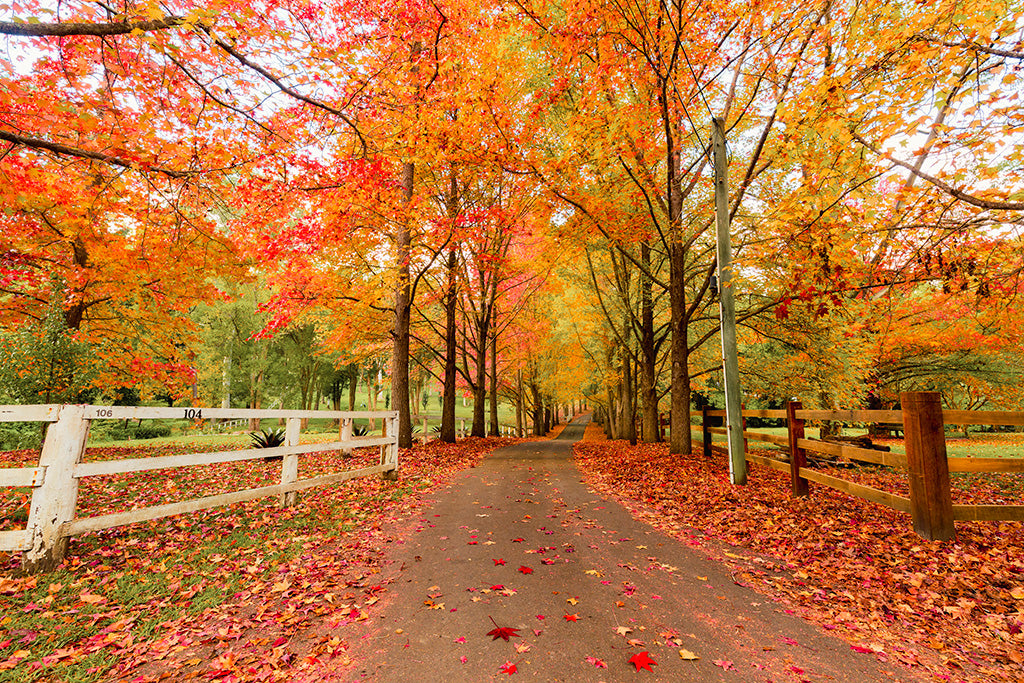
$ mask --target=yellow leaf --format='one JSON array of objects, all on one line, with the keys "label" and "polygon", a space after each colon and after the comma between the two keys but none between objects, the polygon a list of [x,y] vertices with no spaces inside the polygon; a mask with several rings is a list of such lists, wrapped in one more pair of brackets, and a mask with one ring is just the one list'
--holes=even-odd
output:
[{"label": "yellow leaf", "polygon": [[693,660],[698,660],[699,656],[692,652],[686,649],[679,649],[679,655],[682,660],[692,661]]}]

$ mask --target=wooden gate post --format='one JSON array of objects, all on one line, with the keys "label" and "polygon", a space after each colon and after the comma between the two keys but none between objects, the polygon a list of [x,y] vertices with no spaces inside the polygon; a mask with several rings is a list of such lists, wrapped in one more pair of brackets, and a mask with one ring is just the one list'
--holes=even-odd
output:
[{"label": "wooden gate post", "polygon": [[[340,440],[344,442],[352,440],[354,419],[350,417],[341,419]],[[342,447],[341,451],[344,456],[351,456],[352,452],[352,446],[349,444]]]},{"label": "wooden gate post", "polygon": [[805,438],[805,421],[796,417],[796,411],[803,409],[800,401],[789,401],[786,405],[791,477],[791,496],[796,497],[808,496],[809,491],[808,480],[800,476],[800,468],[806,467],[806,453],[804,449],[798,446],[798,440]]},{"label": "wooden gate post", "polygon": [[31,535],[30,548],[23,556],[22,567],[27,572],[44,572],[53,570],[62,560],[67,550],[68,538],[62,534],[62,526],[74,519],[77,504],[78,480],[75,476],[75,467],[80,461],[85,450],[90,422],[85,419],[87,405],[65,405],[60,408],[57,421],[49,426],[40,456],[39,466],[46,469],[42,485],[33,489],[27,528]]},{"label": "wooden gate post", "polygon": [[710,458],[712,454],[712,435],[710,431],[711,427],[710,421],[709,410],[710,410],[708,406],[704,406],[702,409],[702,436],[703,456],[706,458]]},{"label": "wooden gate post", "polygon": [[949,540],[955,538],[955,527],[953,517],[941,398],[939,392],[904,392],[900,394],[909,474],[910,505],[915,533],[929,540]]},{"label": "wooden gate post", "polygon": [[390,436],[392,442],[382,447],[382,465],[389,464],[394,464],[394,469],[382,472],[382,479],[389,481],[395,481],[399,478],[397,470],[399,450],[398,443],[398,417],[390,417],[384,419],[385,431],[385,436]]},{"label": "wooden gate post", "polygon": [[[298,478],[298,454],[291,453],[283,456],[281,480],[282,485],[294,483]],[[286,446],[299,446],[302,418],[288,418],[286,425]],[[279,506],[284,507],[295,505],[297,501],[297,491],[292,491],[278,495]]]},{"label": "wooden gate post", "polygon": [[422,419],[422,423],[423,443],[424,444],[428,443],[429,439],[428,424],[428,419],[425,415]]}]

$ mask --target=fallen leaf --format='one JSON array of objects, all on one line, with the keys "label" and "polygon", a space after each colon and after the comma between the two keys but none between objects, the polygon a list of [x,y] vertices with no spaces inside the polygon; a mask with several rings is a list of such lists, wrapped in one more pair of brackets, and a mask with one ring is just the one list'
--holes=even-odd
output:
[{"label": "fallen leaf", "polygon": [[490,618],[495,627],[495,628],[485,634],[492,636],[492,641],[501,638],[507,642],[509,641],[511,637],[520,637],[517,632],[520,629],[509,627],[499,627],[496,622],[494,622],[493,618]]},{"label": "fallen leaf", "polygon": [[679,655],[682,660],[691,661],[699,659],[699,656],[687,649],[679,649]]},{"label": "fallen leaf", "polygon": [[637,672],[643,669],[653,672],[650,666],[658,663],[649,657],[649,651],[642,651],[632,656],[628,661],[635,666]]},{"label": "fallen leaf", "polygon": [[591,664],[598,668],[608,668],[606,663],[600,659],[592,656],[586,657],[586,661]]}]

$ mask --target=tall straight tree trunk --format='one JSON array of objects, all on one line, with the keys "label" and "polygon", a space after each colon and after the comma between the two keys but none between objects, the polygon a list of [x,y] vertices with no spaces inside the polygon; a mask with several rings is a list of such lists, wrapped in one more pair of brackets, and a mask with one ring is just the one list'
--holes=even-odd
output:
[{"label": "tall straight tree trunk", "polygon": [[490,428],[489,432],[490,436],[500,436],[498,416],[498,383],[496,353],[496,333],[492,325],[492,333],[490,337],[490,344],[491,348],[490,359],[490,382],[491,390],[489,398],[490,418]]},{"label": "tall straight tree trunk", "polygon": [[487,339],[489,328],[489,317],[482,312],[481,317],[477,324],[476,355],[476,365],[474,393],[473,422],[471,435],[475,437],[486,437],[485,410],[486,405],[487,351]]},{"label": "tall straight tree trunk", "polygon": [[523,435],[523,394],[522,371],[518,369],[517,374],[516,409],[516,428],[517,430],[515,436],[520,439]]},{"label": "tall straight tree trunk", "polygon": [[692,446],[690,427],[690,393],[688,363],[688,344],[684,274],[685,260],[681,242],[675,241],[671,244],[670,285],[671,326],[672,337],[671,356],[672,367],[671,384],[672,401],[671,406],[671,428],[670,453],[690,453]]},{"label": "tall straight tree trunk", "polygon": [[[398,447],[409,449],[412,445],[412,424],[410,410],[409,374],[410,348],[411,287],[410,272],[411,247],[410,210],[414,191],[415,165],[412,161],[404,161],[402,165],[401,187],[405,214],[399,222],[395,237],[397,278],[394,300],[393,351],[392,358],[391,407],[398,411]],[[417,41],[410,46],[410,72],[412,76],[414,106],[418,106],[421,94],[418,82],[418,59],[423,46]]]},{"label": "tall straight tree trunk", "polygon": [[[410,274],[411,235],[408,215],[400,223],[396,234],[397,268],[398,281],[395,288],[394,305],[393,344],[391,394],[392,408],[398,411],[398,444],[400,448],[410,448],[412,444],[412,426],[410,410],[409,368],[411,295]],[[406,207],[410,207],[413,194],[415,168],[413,162],[404,162],[402,166],[402,183],[403,197]]]},{"label": "tall straight tree trunk", "polygon": [[533,430],[534,436],[544,436],[543,423],[543,415],[544,411],[539,388],[532,380],[529,384],[531,392],[533,411]]},{"label": "tall straight tree trunk", "polygon": [[456,428],[455,409],[456,405],[457,347],[456,333],[457,293],[457,280],[456,276],[457,256],[455,249],[449,250],[447,266],[448,272],[447,290],[445,294],[446,338],[443,397],[442,408],[442,418],[440,440],[447,443],[456,443]]},{"label": "tall straight tree trunk", "polygon": [[358,366],[354,363],[349,365],[348,371],[349,373],[349,392],[348,411],[355,411],[356,403],[356,396],[358,384],[359,374]]},{"label": "tall straight tree trunk", "polygon": [[686,294],[685,289],[686,267],[686,251],[682,226],[682,197],[680,152],[676,143],[671,114],[668,107],[670,82],[667,78],[659,78],[659,90],[658,94],[666,146],[666,193],[668,209],[668,250],[670,265],[671,371],[671,430],[670,453],[690,453],[692,446],[690,427],[690,388],[689,384]]},{"label": "tall straight tree trunk", "polygon": [[650,276],[651,268],[650,245],[644,241],[641,245],[641,263],[644,271],[640,273],[641,283],[641,326],[639,362],[640,388],[642,411],[642,437],[645,442],[656,442],[660,440],[660,435],[656,381],[656,372],[652,280]]},{"label": "tall straight tree trunk", "polygon": [[631,445],[636,445],[637,439],[635,420],[635,406],[633,392],[634,385],[631,367],[632,363],[628,350],[623,350],[622,379],[620,386],[622,415],[622,424],[624,428],[623,438],[628,439]]}]

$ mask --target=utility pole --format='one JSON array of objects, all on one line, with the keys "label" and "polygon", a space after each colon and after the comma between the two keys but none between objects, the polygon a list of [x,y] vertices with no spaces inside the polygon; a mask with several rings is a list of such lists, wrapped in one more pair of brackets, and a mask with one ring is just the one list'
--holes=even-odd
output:
[{"label": "utility pole", "polygon": [[726,418],[731,483],[745,485],[747,477],[739,378],[734,299],[734,273],[731,262],[730,223],[729,218],[726,149],[724,119],[714,117],[712,126],[714,159],[718,273],[720,306],[721,337],[725,386]]}]

